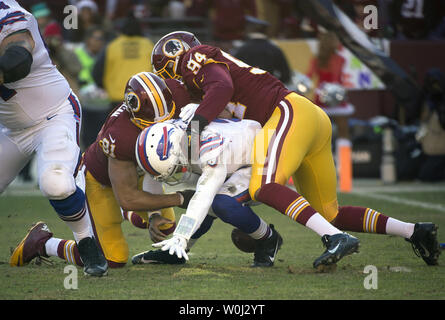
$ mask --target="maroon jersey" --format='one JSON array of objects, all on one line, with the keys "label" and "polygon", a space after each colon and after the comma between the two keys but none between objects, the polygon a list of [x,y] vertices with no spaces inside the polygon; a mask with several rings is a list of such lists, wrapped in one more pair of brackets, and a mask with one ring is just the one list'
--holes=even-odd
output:
[{"label": "maroon jersey", "polygon": [[290,91],[275,77],[263,70],[250,66],[217,48],[205,44],[191,48],[182,58],[179,66],[184,82],[191,91],[201,91],[203,99],[196,113],[206,118],[209,122],[215,119],[229,103],[229,108],[235,117],[256,120],[262,125],[266,123],[277,105]]},{"label": "maroon jersey", "polygon": [[[88,147],[84,154],[84,163],[87,169],[99,183],[107,186],[111,186],[110,179],[108,173],[108,157],[125,161],[132,161],[137,164],[135,156],[135,147],[137,138],[141,130],[130,119],[130,114],[127,110],[125,104],[119,107],[114,109],[108,116],[97,137],[95,142]],[[176,105],[175,116],[179,114],[181,108],[190,102],[189,96],[183,85],[178,80],[167,79],[166,83],[171,92]]]}]

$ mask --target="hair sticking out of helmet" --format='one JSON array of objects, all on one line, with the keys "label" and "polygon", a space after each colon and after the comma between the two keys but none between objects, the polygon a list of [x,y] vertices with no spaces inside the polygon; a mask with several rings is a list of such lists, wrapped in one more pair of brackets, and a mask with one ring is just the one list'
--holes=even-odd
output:
[{"label": "hair sticking out of helmet", "polygon": [[139,135],[136,144],[135,153],[138,164],[143,170],[159,181],[166,181],[182,167],[188,164],[186,155],[187,145],[187,137],[184,130],[167,121],[163,123],[157,123],[143,130]]},{"label": "hair sticking out of helmet", "polygon": [[125,93],[124,103],[131,116],[130,117],[132,122],[137,126],[142,129],[154,123],[164,121],[170,119],[173,115],[175,111],[175,104],[170,90],[162,79],[158,76],[152,73],[146,72],[141,72],[131,77],[127,83]]},{"label": "hair sticking out of helmet", "polygon": [[181,56],[193,47],[201,45],[200,41],[192,33],[184,31],[176,31],[163,36],[155,45],[151,57],[151,63],[155,71],[155,73],[164,79],[170,78],[175,79],[181,78],[181,76],[178,72],[178,64]]}]

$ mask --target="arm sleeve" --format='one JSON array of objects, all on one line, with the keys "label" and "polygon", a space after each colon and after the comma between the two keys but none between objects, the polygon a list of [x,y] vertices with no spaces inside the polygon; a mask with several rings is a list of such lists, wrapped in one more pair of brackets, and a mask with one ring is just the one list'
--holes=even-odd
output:
[{"label": "arm sleeve", "polygon": [[224,109],[229,102],[233,95],[234,91],[233,81],[227,68],[224,64],[211,63],[206,65],[205,65],[195,78],[196,79],[201,79],[197,83],[204,92],[204,97],[199,107],[194,114],[204,117],[209,122],[215,119]]},{"label": "arm sleeve", "polygon": [[213,167],[207,164],[203,169],[203,172],[197,183],[196,191],[189,204],[185,215],[195,220],[196,222],[191,234],[192,234],[197,230],[208,213],[209,209],[210,209],[214,198],[226,179],[227,171],[225,165],[219,164]]}]

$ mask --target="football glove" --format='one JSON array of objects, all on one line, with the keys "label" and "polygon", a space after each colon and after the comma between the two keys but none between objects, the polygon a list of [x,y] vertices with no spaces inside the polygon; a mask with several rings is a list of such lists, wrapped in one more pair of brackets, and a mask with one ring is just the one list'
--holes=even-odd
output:
[{"label": "football glove", "polygon": [[187,241],[185,238],[179,235],[174,235],[171,239],[165,240],[161,242],[152,244],[152,246],[157,248],[161,248],[162,251],[166,251],[168,250],[170,255],[176,255],[179,259],[183,258],[188,261],[189,259],[187,253],[186,254]]},{"label": "football glove", "polygon": [[181,111],[179,115],[179,118],[187,124],[189,124],[193,117],[197,108],[199,107],[199,104],[194,103],[190,103],[185,106],[181,108]]}]

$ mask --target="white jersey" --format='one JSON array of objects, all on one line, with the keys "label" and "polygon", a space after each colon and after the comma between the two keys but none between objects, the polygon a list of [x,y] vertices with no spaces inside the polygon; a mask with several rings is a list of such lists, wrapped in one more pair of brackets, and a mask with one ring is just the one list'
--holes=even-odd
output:
[{"label": "white jersey", "polygon": [[0,85],[0,123],[4,126],[11,129],[23,129],[34,125],[40,122],[49,116],[56,114],[62,103],[66,101],[71,91],[68,83],[61,73],[57,70],[56,66],[52,63],[47,50],[40,34],[36,19],[29,12],[24,9],[14,0],[2,0],[0,4],[0,44],[8,35],[21,30],[28,30],[34,40],[35,46],[32,53],[33,61],[30,72],[26,77],[18,81]]},{"label": "white jersey", "polygon": [[[250,179],[251,153],[253,148],[255,136],[262,126],[257,122],[252,120],[224,119],[216,119],[208,125],[201,134],[200,152],[199,159],[202,172],[197,184],[195,194],[190,202],[185,215],[190,218],[189,221],[193,221],[193,227],[187,228],[187,232],[180,234],[188,238],[198,229],[211,207],[215,195],[219,193],[226,194],[226,189],[235,190],[247,191]],[[179,228],[178,233],[181,233],[185,229]],[[235,195],[240,191],[236,191],[231,194]],[[194,169],[194,173],[201,173]],[[237,175],[236,179],[231,178]],[[237,188],[239,184],[242,188]]]},{"label": "white jersey", "polygon": [[201,167],[208,165],[213,166],[217,163],[224,164],[227,170],[228,175],[232,174],[240,168],[251,165],[251,152],[256,134],[261,128],[260,124],[253,120],[225,119],[216,119],[209,124],[201,134],[199,158]]}]

